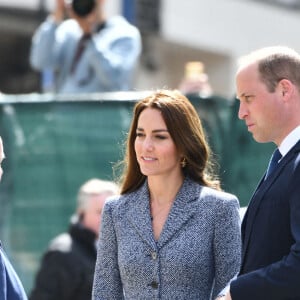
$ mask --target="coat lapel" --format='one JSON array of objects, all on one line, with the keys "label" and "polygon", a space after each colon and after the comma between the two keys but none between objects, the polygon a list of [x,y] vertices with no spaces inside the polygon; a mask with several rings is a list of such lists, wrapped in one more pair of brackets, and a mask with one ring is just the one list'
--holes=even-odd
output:
[{"label": "coat lapel", "polygon": [[156,243],[153,234],[151,220],[150,216],[149,195],[148,186],[146,181],[141,188],[134,192],[128,195],[128,199],[126,204],[128,208],[127,218],[130,223],[135,229],[142,240],[148,244],[154,249]]},{"label": "coat lapel", "polygon": [[182,186],[177,195],[173,205],[171,209],[167,220],[162,231],[159,239],[157,243],[157,247],[161,248],[171,239],[173,235],[177,233],[182,227],[196,212],[196,206],[195,204],[200,194],[201,186],[188,178],[186,178]]},{"label": "coat lapel", "polygon": [[284,170],[285,167],[288,162],[291,161],[300,150],[300,142],[298,142],[284,157],[272,174],[264,181],[264,176],[259,183],[251,199],[247,212],[243,221],[242,228],[244,238],[243,243],[243,262],[250,238],[254,221],[264,196],[267,191],[272,185]]},{"label": "coat lapel", "polygon": [[147,180],[141,188],[134,192],[129,194],[126,202],[127,208],[127,219],[134,228],[143,241],[153,248],[160,248],[169,241],[172,237],[196,212],[196,203],[201,191],[201,186],[188,178],[187,177],[177,195],[161,234],[159,240],[155,241],[153,233],[150,215],[149,194]]}]

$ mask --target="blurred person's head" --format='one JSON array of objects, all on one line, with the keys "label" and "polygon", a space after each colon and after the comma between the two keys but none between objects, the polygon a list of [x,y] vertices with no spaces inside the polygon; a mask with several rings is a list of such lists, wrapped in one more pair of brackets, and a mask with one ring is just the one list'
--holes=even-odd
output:
[{"label": "blurred person's head", "polygon": [[1,165],[3,160],[4,160],[5,156],[4,151],[3,144],[1,136],[0,137],[0,180],[1,182],[2,173],[3,175],[3,170]]},{"label": "blurred person's head", "polygon": [[107,198],[118,193],[118,186],[114,182],[110,181],[101,180],[96,178],[93,178],[84,183],[80,188],[78,193],[77,202],[77,209],[76,214],[80,223],[86,228],[87,228],[94,232],[98,237],[101,220],[101,215],[103,207]]},{"label": "blurred person's head", "polygon": [[70,16],[76,20],[82,29],[85,34],[90,34],[96,30],[98,25],[104,22],[105,20],[104,14],[103,5],[104,0],[69,0],[69,10]]},{"label": "blurred person's head", "polygon": [[96,0],[72,0],[71,4],[72,6],[72,8],[75,14],[80,17],[84,17],[88,15],[95,9],[96,5]]}]

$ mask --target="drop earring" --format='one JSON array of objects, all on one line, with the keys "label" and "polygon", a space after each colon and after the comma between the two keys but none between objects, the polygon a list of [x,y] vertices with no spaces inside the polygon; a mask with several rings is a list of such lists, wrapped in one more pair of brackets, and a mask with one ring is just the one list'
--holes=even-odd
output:
[{"label": "drop earring", "polygon": [[184,156],[180,163],[182,168],[185,168],[187,163],[187,161],[185,157]]}]

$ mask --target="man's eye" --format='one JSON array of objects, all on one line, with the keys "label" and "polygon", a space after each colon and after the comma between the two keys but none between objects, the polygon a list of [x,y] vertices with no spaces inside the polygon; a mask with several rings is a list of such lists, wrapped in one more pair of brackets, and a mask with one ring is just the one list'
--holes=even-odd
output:
[{"label": "man's eye", "polygon": [[254,95],[247,95],[244,97],[246,102],[248,102],[252,100],[253,96]]}]

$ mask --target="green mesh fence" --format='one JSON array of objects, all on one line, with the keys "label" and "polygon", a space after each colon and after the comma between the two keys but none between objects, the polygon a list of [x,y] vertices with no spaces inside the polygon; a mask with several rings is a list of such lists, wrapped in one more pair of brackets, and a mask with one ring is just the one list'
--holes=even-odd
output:
[{"label": "green mesh fence", "polygon": [[[31,290],[35,274],[39,265],[41,256],[51,239],[60,232],[65,231],[75,207],[77,190],[83,182],[93,177],[113,179],[112,166],[123,157],[123,144],[130,124],[132,109],[136,100],[146,96],[142,93],[129,93],[97,94],[76,96],[34,95],[0,96],[0,134],[3,138],[6,158],[3,164],[4,173],[0,188],[0,238],[19,275],[27,291]],[[200,116],[209,141],[214,153],[214,157],[219,166],[220,175],[224,189],[233,193],[239,197],[242,206],[247,205],[249,198],[265,168],[273,145],[258,145],[247,131],[243,123],[237,119],[237,105],[220,97],[202,98],[195,96],[189,96]]]}]

